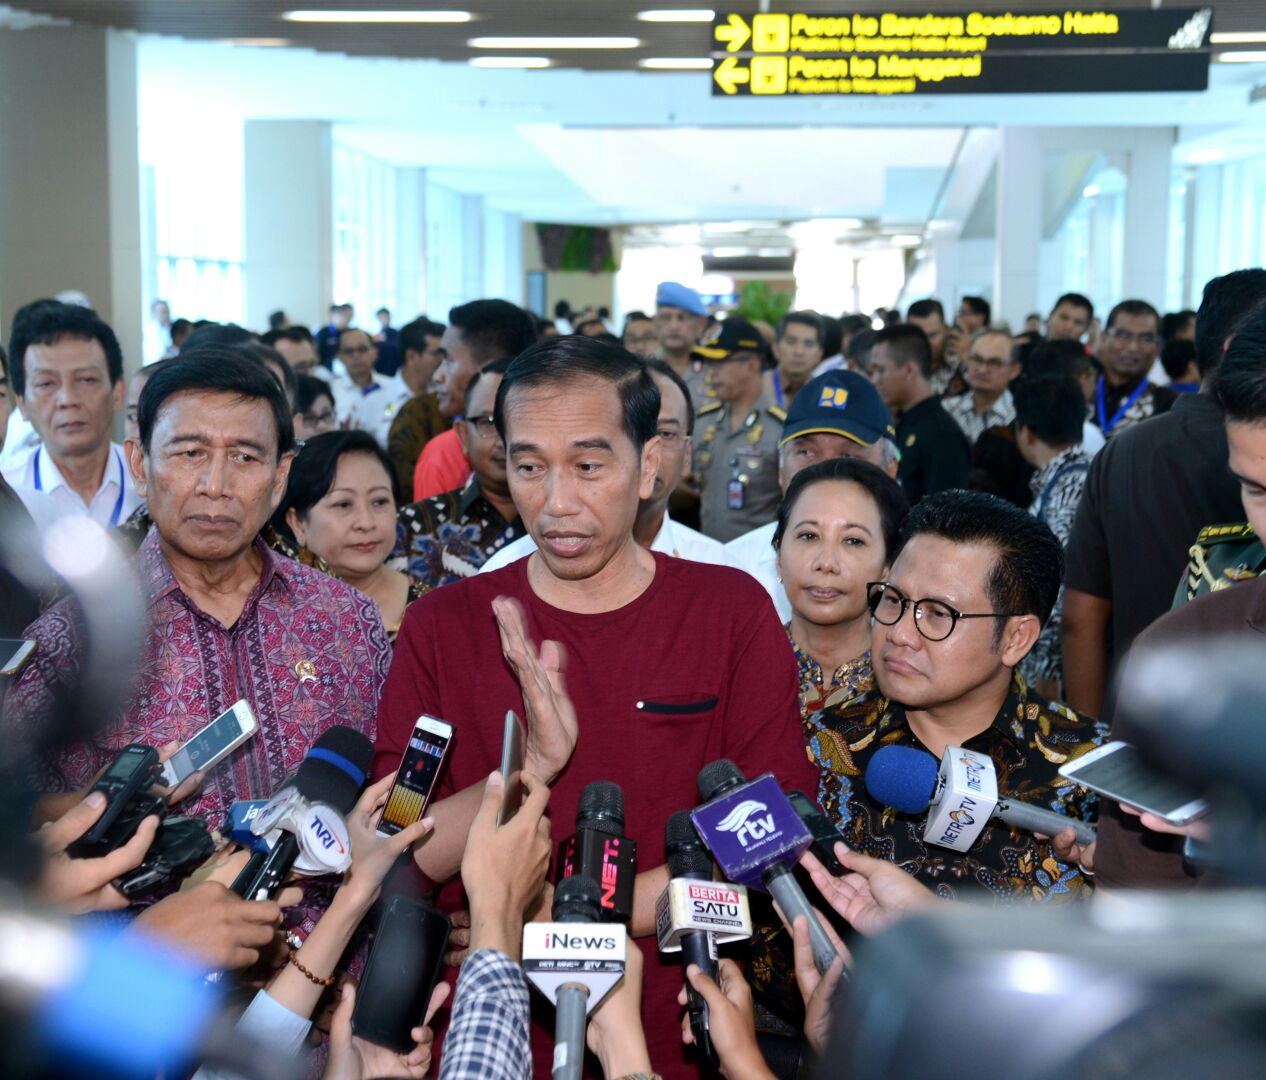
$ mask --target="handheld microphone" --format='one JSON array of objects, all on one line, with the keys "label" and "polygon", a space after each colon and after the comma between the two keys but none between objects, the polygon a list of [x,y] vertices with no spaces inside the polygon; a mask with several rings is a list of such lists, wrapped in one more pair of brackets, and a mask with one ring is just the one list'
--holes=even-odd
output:
[{"label": "handheld microphone", "polygon": [[359,731],[340,724],[326,730],[307,754],[293,777],[254,818],[250,830],[258,838],[277,832],[278,838],[261,860],[257,851],[231,886],[231,890],[246,899],[271,899],[278,891],[293,866],[309,874],[340,873],[351,865],[350,843],[344,818],[354,807],[364,785],[373,755],[373,743]]},{"label": "handheld microphone", "polygon": [[624,836],[624,801],[621,787],[605,780],[587,784],[581,794],[577,811],[575,833],[560,843],[557,860],[557,877],[559,881],[572,876],[588,877],[600,885],[600,912],[604,921],[630,922],[633,914],[634,882],[637,870],[635,841]]},{"label": "handheld microphone", "polygon": [[592,878],[576,874],[561,880],[555,888],[551,923],[527,923],[524,928],[522,956],[524,973],[530,982],[556,1005],[555,1049],[552,1074],[555,1080],[580,1080],[583,1070],[587,1016],[624,975],[628,934],[623,924],[602,922],[601,888]]},{"label": "handheld microphone", "polygon": [[[671,881],[656,903],[657,945],[662,953],[681,952],[684,967],[693,964],[717,982],[717,944],[751,937],[751,922],[746,893],[744,886],[715,883],[713,879],[714,861],[691,820],[689,810],[683,810],[671,815],[666,825],[666,856]],[[688,1014],[696,1048],[716,1068],[720,1061],[710,1040],[708,1005],[687,980]]]},{"label": "handheld microphone", "polygon": [[693,823],[727,877],[736,883],[766,888],[778,903],[790,925],[801,914],[807,919],[815,966],[824,973],[839,955],[793,875],[792,867],[812,842],[811,834],[772,774],[766,774],[749,783],[731,760],[720,759],[705,766],[698,775],[698,787],[705,804],[690,812]]},{"label": "handheld microphone", "polygon": [[959,747],[947,746],[940,762],[927,752],[909,746],[891,745],[878,749],[865,770],[865,785],[870,796],[881,804],[910,815],[928,814],[923,836],[924,842],[958,851],[968,851],[991,820],[1023,830],[1052,836],[1071,826],[1079,843],[1090,844],[1096,839],[1096,830],[1089,824],[1037,806],[998,796],[995,764],[989,756]]}]

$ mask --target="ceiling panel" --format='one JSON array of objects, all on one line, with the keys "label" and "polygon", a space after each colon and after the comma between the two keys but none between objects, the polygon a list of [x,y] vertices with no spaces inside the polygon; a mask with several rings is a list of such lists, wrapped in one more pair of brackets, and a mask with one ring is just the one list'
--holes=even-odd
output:
[{"label": "ceiling panel", "polygon": [[[553,59],[558,66],[598,70],[636,69],[638,58],[705,56],[710,31],[706,25],[645,23],[636,18],[637,10],[706,7],[698,0],[449,0],[187,0],[23,0],[14,7],[90,25],[199,39],[286,39],[299,46],[352,55],[459,60],[490,53],[467,47],[470,37],[540,35],[637,37],[642,43],[637,49],[612,51],[568,51],[530,50]],[[356,9],[461,9],[476,15],[474,22],[455,25],[375,25],[303,24],[282,20],[282,13],[293,8]],[[1214,0],[1216,31],[1266,31],[1266,4],[1261,0]],[[769,10],[927,13],[929,0],[895,0],[887,4],[845,4],[837,0],[800,0],[789,4],[773,0]],[[1022,11],[1051,9],[1050,0],[979,0],[971,4],[937,0],[936,10]],[[1155,7],[1153,0],[1113,0],[1112,8]],[[713,5],[719,10],[756,10],[756,0],[732,5]],[[1182,0],[1173,7],[1203,6],[1192,0]]]}]

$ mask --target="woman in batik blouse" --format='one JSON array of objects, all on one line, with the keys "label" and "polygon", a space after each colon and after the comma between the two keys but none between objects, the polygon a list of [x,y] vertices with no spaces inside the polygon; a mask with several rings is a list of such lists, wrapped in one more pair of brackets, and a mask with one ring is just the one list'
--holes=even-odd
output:
[{"label": "woman in batik blouse", "polygon": [[870,649],[870,613],[867,606],[867,584],[886,577],[889,558],[909,506],[899,484],[879,468],[858,458],[846,457],[820,462],[798,473],[790,483],[780,507],[774,537],[779,577],[793,612],[787,630],[798,661],[802,718],[867,692],[873,684]]},{"label": "woman in batik blouse", "polygon": [[[798,663],[800,704],[806,745],[815,733],[808,719],[830,705],[841,704],[869,691],[873,685],[870,647],[871,618],[867,603],[867,583],[886,578],[890,553],[894,548],[909,505],[898,483],[879,468],[858,458],[846,457],[819,462],[794,475],[780,504],[774,537],[779,577],[793,611],[787,630]],[[791,941],[776,918],[758,918],[750,957],[757,1025],[768,1046],[797,1043],[804,1011],[795,982]]]},{"label": "woman in batik blouse", "polygon": [[408,575],[385,564],[397,541],[397,483],[392,461],[370,433],[359,431],[332,431],[307,440],[293,461],[285,496],[271,522],[282,540],[294,540],[295,550],[286,552],[304,563],[317,564],[370,597],[379,608],[388,637],[394,642],[408,604],[427,590]]}]

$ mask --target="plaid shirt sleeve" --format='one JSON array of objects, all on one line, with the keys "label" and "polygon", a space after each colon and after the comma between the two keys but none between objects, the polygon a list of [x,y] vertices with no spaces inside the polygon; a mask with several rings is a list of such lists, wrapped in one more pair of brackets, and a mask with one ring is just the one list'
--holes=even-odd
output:
[{"label": "plaid shirt sleeve", "polygon": [[472,953],[462,966],[448,1030],[443,1043],[439,1080],[528,1080],[533,1073],[529,1034],[529,995],[526,979],[521,967],[500,951],[485,949]]}]

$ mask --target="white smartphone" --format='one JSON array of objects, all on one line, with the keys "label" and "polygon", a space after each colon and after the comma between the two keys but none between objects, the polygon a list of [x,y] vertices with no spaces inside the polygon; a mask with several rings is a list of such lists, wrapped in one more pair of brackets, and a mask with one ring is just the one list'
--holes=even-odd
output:
[{"label": "white smartphone", "polygon": [[258,722],[249,704],[243,699],[236,703],[186,742],[162,766],[162,781],[169,786],[177,785],[194,772],[207,770],[220,762],[231,752],[254,735],[258,729]]},{"label": "white smartphone", "polygon": [[379,835],[389,836],[398,833],[423,817],[439,776],[440,768],[447,756],[453,735],[453,726],[439,719],[425,714],[418,718],[401,762],[392,788],[377,825]]},{"label": "white smartphone", "polygon": [[1114,800],[1157,815],[1173,825],[1185,825],[1207,811],[1207,803],[1190,787],[1158,773],[1147,764],[1134,746],[1120,741],[1112,741],[1060,767],[1059,774],[1078,784]]},{"label": "white smartphone", "polygon": [[37,641],[29,639],[0,639],[0,675],[15,678],[20,674],[35,651]]}]

